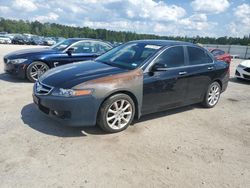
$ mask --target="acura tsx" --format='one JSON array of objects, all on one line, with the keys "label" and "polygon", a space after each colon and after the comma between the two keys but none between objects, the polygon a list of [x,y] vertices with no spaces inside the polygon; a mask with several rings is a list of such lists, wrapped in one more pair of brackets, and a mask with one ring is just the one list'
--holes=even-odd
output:
[{"label": "acura tsx", "polygon": [[229,74],[229,64],[215,59],[212,54],[203,48],[191,43],[162,40],[140,40],[126,43],[113,49],[97,58],[93,61],[80,62],[66,65],[52,69],[43,74],[34,85],[33,99],[35,104],[46,114],[71,126],[91,126],[98,125],[107,132],[118,132],[124,130],[130,125],[134,118],[139,118],[143,115],[147,114],[196,103],[201,103],[208,108],[214,107],[218,103],[221,93],[226,90],[228,84]]}]

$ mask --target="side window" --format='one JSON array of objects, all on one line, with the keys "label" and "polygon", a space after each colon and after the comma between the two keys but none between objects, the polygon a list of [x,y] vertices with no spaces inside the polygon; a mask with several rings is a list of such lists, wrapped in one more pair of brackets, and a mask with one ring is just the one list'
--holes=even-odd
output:
[{"label": "side window", "polygon": [[99,54],[102,54],[108,51],[112,48],[110,45],[103,43],[99,42],[96,42],[94,46],[95,46],[95,52]]},{"label": "side window", "polygon": [[95,49],[93,43],[91,42],[79,42],[72,46],[75,50],[74,49],[74,53],[95,53]]},{"label": "side window", "polygon": [[156,60],[155,62],[157,63],[166,64],[166,67],[169,68],[184,66],[184,51],[182,46],[178,46],[176,47],[172,47],[163,52]]},{"label": "side window", "polygon": [[201,64],[212,63],[213,61],[206,52],[206,51],[196,47],[187,47],[188,52],[189,56],[189,65],[197,65]]}]

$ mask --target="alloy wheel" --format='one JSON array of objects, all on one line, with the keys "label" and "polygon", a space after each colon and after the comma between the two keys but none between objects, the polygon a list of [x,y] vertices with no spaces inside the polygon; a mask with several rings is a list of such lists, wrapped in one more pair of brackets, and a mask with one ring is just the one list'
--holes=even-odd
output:
[{"label": "alloy wheel", "polygon": [[208,95],[208,102],[210,106],[214,106],[218,101],[220,96],[220,89],[218,85],[214,84],[210,89]]},{"label": "alloy wheel", "polygon": [[44,66],[44,63],[37,63],[31,67],[30,76],[35,80],[36,80],[43,74],[48,70],[48,68],[45,64]]},{"label": "alloy wheel", "polygon": [[124,99],[120,99],[122,100],[117,100],[111,104],[107,111],[106,116],[106,120],[109,127],[113,129],[121,129],[127,125],[130,121],[132,117],[133,111],[133,110],[132,106],[130,102]]}]

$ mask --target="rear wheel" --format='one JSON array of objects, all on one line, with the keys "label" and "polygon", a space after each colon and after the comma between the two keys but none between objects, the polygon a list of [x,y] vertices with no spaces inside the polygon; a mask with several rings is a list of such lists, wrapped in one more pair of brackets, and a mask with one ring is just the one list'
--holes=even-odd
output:
[{"label": "rear wheel", "polygon": [[36,82],[34,81],[38,80],[38,78],[48,70],[49,70],[49,69],[48,65],[42,62],[36,61],[38,62],[34,62],[29,65],[27,69],[26,75],[27,77],[31,82]]},{"label": "rear wheel", "polygon": [[119,132],[126,129],[131,123],[133,120],[135,112],[135,106],[133,101],[128,95],[124,94],[116,94],[107,99],[103,104],[100,109],[98,116],[97,123],[104,131],[112,133]]},{"label": "rear wheel", "polygon": [[209,87],[204,98],[203,105],[204,107],[211,108],[215,106],[218,102],[220,97],[221,89],[221,87],[219,83],[217,82],[213,82]]}]

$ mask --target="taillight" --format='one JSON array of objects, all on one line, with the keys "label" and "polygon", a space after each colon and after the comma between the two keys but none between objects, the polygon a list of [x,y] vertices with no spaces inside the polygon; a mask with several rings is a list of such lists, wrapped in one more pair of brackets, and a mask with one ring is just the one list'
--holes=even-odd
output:
[{"label": "taillight", "polygon": [[226,61],[226,62],[228,65],[228,70],[227,70],[230,77],[230,61]]}]

